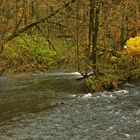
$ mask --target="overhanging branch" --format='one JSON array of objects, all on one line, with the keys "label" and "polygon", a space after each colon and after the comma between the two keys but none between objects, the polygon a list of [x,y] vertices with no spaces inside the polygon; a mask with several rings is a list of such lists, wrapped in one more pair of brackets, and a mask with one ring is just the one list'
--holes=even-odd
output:
[{"label": "overhanging branch", "polygon": [[35,26],[39,24],[44,22],[53,17],[62,10],[70,5],[75,2],[77,1],[75,0],[71,0],[70,2],[66,3],[61,7],[56,10],[48,16],[45,17],[41,19],[26,26],[20,29],[19,29],[11,35],[8,37],[4,39],[3,44],[7,43],[6,42],[11,40],[16,37],[20,34]]}]

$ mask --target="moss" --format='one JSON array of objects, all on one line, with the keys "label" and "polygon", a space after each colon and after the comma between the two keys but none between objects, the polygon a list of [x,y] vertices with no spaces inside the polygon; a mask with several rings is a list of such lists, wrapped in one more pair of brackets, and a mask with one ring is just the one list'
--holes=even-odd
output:
[{"label": "moss", "polygon": [[107,90],[117,89],[119,86],[130,79],[139,78],[140,76],[140,69],[134,69],[136,70],[127,71],[119,70],[115,71],[111,70],[105,72],[104,75],[100,76],[91,76],[86,79],[86,83],[90,90],[94,92],[102,91]]}]

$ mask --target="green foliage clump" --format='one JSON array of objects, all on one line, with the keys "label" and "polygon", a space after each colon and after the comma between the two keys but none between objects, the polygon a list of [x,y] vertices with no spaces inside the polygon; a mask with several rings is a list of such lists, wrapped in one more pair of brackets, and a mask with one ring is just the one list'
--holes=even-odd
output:
[{"label": "green foliage clump", "polygon": [[[90,89],[95,92],[99,91],[110,90],[117,89],[119,85],[120,85],[125,82],[130,78],[130,72],[125,70],[121,70],[117,69],[118,70],[112,70],[112,68],[108,68],[103,74],[95,76],[93,75],[87,78],[86,81],[87,84]],[[135,71],[135,72],[133,71],[134,76],[135,74],[136,76],[136,72],[138,75],[138,72],[140,77],[140,75],[139,70]],[[132,74],[131,75],[132,77]]]},{"label": "green foliage clump", "polygon": [[116,88],[117,88],[117,87],[119,83],[119,77],[115,75],[107,73],[102,76],[92,76],[86,79],[86,84],[87,82],[88,87],[90,87],[92,91],[96,92],[98,91],[102,91],[106,89],[109,90]]},{"label": "green foliage clump", "polygon": [[48,69],[55,68],[59,67],[58,66],[59,59],[60,59],[56,51],[52,48],[50,46],[47,39],[38,35],[33,35],[23,34],[19,36],[6,44],[3,52],[1,55],[1,61],[4,61],[5,63],[5,68],[7,69],[11,69],[9,68],[15,69],[23,66],[27,68],[25,69],[29,69],[31,67],[33,67],[33,69],[35,69],[42,66]]},{"label": "green foliage clump", "polygon": [[53,64],[53,66],[56,65],[57,65],[55,61],[56,61],[57,58],[58,60],[56,52],[53,49],[49,48],[49,44],[46,38],[37,36],[30,36],[26,35],[22,37],[24,37],[24,41],[22,38],[17,38],[16,41],[16,45],[17,43],[18,47],[23,48],[25,48],[27,52],[29,50],[31,51],[34,58],[36,62],[36,63],[41,64],[45,64],[49,66],[50,68]]},{"label": "green foliage clump", "polygon": [[140,78],[140,69],[134,69],[130,71],[129,74],[132,79],[135,79]]}]

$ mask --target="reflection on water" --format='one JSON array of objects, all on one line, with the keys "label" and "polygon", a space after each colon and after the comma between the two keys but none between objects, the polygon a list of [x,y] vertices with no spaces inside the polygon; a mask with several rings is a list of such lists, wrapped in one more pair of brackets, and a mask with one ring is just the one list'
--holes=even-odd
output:
[{"label": "reflection on water", "polygon": [[[8,78],[1,78],[0,82],[2,82],[0,89],[0,106],[3,106],[0,110],[3,115],[3,119],[0,115],[1,124],[0,122],[0,140],[140,140],[140,84],[139,80],[124,84],[124,85],[121,89],[117,91],[94,93],[95,94],[88,93],[85,95],[83,90],[84,86],[82,82],[80,83],[74,80],[80,75],[70,74],[62,74],[56,75],[52,74],[51,76],[48,74],[39,74],[35,75],[29,75],[24,77]],[[5,119],[5,117],[12,114],[13,111],[13,118]],[[58,106],[48,111],[49,106],[52,107],[55,105]],[[18,115],[21,113],[23,115]],[[59,105],[56,102],[60,103]],[[61,104],[63,102],[65,104]],[[8,120],[10,121],[3,121]]]},{"label": "reflection on water", "polygon": [[10,119],[16,116],[19,116],[25,113],[32,113],[39,112],[45,110],[47,110],[53,107],[54,107],[65,100],[71,99],[69,95],[75,93],[77,94],[83,92],[84,86],[83,82],[77,82],[76,79],[80,76],[79,73],[44,73],[42,74],[23,75],[17,76],[19,75],[7,77],[9,76],[4,76],[0,77],[0,122]]}]

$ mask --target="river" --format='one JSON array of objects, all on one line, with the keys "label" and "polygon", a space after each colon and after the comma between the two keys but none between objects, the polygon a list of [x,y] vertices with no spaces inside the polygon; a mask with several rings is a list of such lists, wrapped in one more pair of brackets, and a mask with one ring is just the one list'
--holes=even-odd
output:
[{"label": "river", "polygon": [[21,75],[16,75],[10,76],[4,75],[0,77],[0,140],[140,140],[140,80],[132,81],[123,85],[116,91],[106,91],[92,94],[87,91],[83,81],[79,81],[75,80],[80,77],[79,73],[75,72],[73,73],[41,73]]}]

